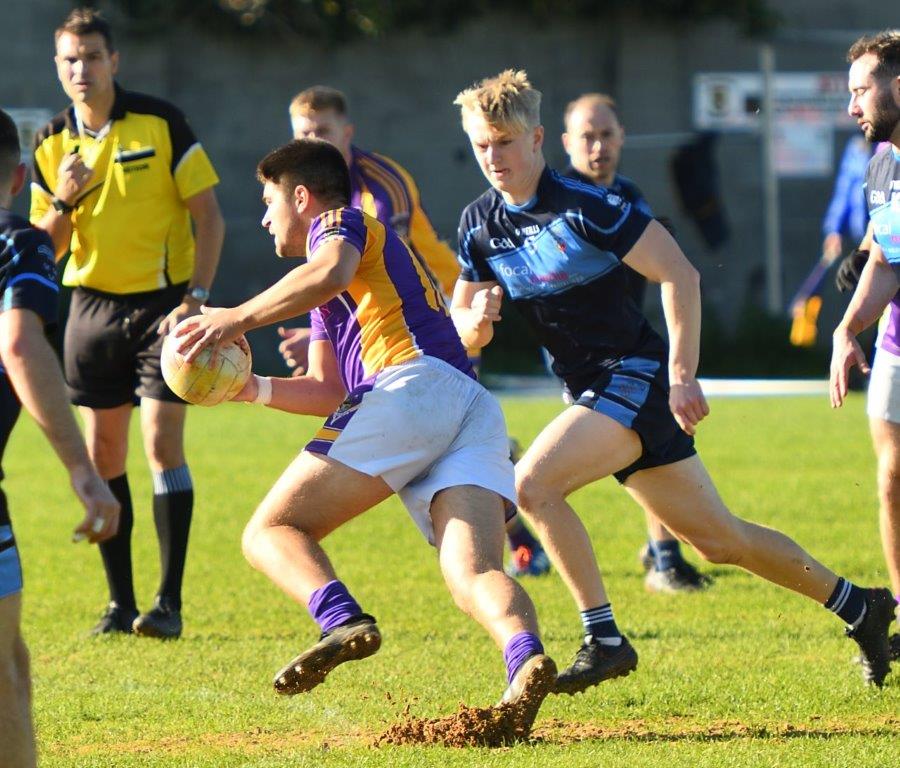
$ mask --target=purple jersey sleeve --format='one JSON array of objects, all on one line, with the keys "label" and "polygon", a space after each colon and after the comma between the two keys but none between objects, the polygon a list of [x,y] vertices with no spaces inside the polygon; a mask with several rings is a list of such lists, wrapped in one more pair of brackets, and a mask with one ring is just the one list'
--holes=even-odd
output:
[{"label": "purple jersey sleeve", "polygon": [[313,309],[310,313],[310,326],[311,330],[310,341],[317,341],[330,340],[319,309]]},{"label": "purple jersey sleeve", "polygon": [[307,243],[307,252],[310,256],[323,244],[333,239],[342,239],[358,250],[360,254],[364,252],[368,235],[362,212],[356,209],[347,207],[324,212],[314,220],[310,228]]}]

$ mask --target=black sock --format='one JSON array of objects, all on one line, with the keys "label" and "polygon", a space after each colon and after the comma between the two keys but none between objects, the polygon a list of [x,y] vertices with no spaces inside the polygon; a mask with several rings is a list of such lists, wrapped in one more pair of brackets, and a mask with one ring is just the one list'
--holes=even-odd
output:
[{"label": "black sock", "polygon": [[153,514],[159,541],[161,575],[159,595],[165,598],[174,610],[181,610],[181,592],[193,506],[194,497],[190,474],[187,465],[154,474]]},{"label": "black sock", "polygon": [[109,488],[121,506],[118,531],[115,537],[99,544],[100,551],[108,584],[110,599],[123,608],[132,610],[136,609],[136,604],[133,585],[131,553],[131,535],[133,527],[133,511],[127,474],[108,480]]}]

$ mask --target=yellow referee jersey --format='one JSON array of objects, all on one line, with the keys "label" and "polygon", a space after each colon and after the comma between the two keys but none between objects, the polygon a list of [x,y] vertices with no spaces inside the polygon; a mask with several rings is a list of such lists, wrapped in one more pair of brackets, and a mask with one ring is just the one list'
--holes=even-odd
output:
[{"label": "yellow referee jersey", "polygon": [[94,173],[75,204],[70,257],[63,276],[64,285],[85,287],[119,295],[154,290],[191,279],[194,263],[194,244],[190,215],[184,201],[218,183],[218,178],[208,158],[179,109],[161,99],[122,90],[117,84],[110,125],[95,134],[78,129],[73,106],[56,116],[36,135],[30,217],[37,224],[50,207],[61,161],[68,153],[79,152]]}]

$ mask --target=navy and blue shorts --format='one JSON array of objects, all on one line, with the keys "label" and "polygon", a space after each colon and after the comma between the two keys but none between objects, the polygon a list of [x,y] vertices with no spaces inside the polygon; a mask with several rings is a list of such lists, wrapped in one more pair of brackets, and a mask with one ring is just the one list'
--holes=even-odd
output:
[{"label": "navy and blue shorts", "polygon": [[614,473],[617,480],[623,484],[631,474],[641,470],[675,463],[696,454],[693,437],[685,433],[679,426],[670,410],[668,373],[666,364],[647,357],[631,356],[618,359],[603,365],[592,383],[582,391],[575,404],[603,414],[637,433],[643,446],[643,454],[630,465]]},{"label": "navy and blue shorts", "polygon": [[[22,591],[23,583],[21,566],[17,547],[11,525],[0,525],[0,599]],[[4,509],[6,505],[5,497],[0,490],[0,496]]]},{"label": "navy and blue shorts", "polygon": [[70,397],[73,404],[97,409],[110,408],[138,402],[141,397],[171,402],[184,402],[168,388],[162,376],[160,361],[162,338],[157,332],[162,319],[182,301],[187,284],[179,284],[155,291],[117,295],[80,287],[74,290],[65,332],[64,347],[64,369]]}]

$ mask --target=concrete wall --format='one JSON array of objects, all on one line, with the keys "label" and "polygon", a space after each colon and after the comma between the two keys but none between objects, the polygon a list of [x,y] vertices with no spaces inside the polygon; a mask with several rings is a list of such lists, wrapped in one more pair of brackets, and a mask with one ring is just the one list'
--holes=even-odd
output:
[{"label": "concrete wall", "polygon": [[[222,303],[237,302],[276,279],[286,268],[273,257],[270,240],[257,224],[263,212],[253,172],[259,156],[290,137],[286,105],[295,92],[312,83],[326,83],[344,90],[350,99],[359,145],[391,155],[407,167],[419,183],[425,204],[441,234],[453,241],[460,209],[484,188],[451,102],[458,91],[475,80],[508,67],[525,67],[543,93],[548,161],[562,166],[564,158],[558,138],[564,104],[584,90],[607,90],[617,97],[633,146],[626,145],[621,169],[639,183],[656,211],[674,218],[683,246],[703,273],[705,292],[726,322],[732,321],[764,263],[759,139],[745,134],[723,135],[717,146],[724,200],[734,236],[721,253],[708,253],[680,211],[670,183],[668,164],[675,142],[665,137],[691,131],[691,78],[697,71],[757,69],[759,49],[727,23],[659,26],[630,19],[617,32],[601,18],[589,23],[537,26],[497,16],[468,23],[443,38],[411,33],[332,48],[289,37],[271,42],[215,38],[186,26],[163,38],[148,39],[119,34],[122,61],[120,80],[126,87],[170,98],[185,111],[222,176],[219,195],[228,224],[226,248],[214,295]],[[845,49],[859,31],[872,31],[898,22],[886,3],[864,8],[846,0],[788,0],[777,4],[787,21],[776,49],[779,70],[843,70]],[[71,6],[61,0],[4,0],[4,26],[19,33],[6,36],[0,105],[61,108],[66,104],[51,63],[51,31]],[[785,292],[788,296],[818,256],[821,216],[830,194],[830,179],[781,182]],[[841,310],[840,302],[829,290],[824,313],[826,324]],[[810,41],[813,30],[842,30]],[[639,138],[649,133],[659,137],[649,142]],[[837,149],[848,133],[835,138]]]}]

